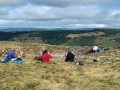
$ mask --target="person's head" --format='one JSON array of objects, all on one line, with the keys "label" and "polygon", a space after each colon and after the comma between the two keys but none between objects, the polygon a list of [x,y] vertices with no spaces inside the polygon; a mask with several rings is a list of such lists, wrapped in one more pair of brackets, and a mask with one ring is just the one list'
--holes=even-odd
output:
[{"label": "person's head", "polygon": [[72,53],[72,51],[68,51],[68,54]]},{"label": "person's head", "polygon": [[71,51],[68,51],[68,53],[71,53]]},{"label": "person's head", "polygon": [[7,48],[8,51],[13,49],[11,48]]},{"label": "person's head", "polygon": [[48,52],[49,51],[45,50],[44,49],[43,54]]}]

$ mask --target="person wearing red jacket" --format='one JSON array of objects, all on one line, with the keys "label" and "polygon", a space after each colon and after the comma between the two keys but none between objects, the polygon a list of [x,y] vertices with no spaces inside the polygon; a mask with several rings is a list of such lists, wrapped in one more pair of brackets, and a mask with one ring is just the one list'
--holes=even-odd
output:
[{"label": "person wearing red jacket", "polygon": [[44,62],[50,62],[50,60],[52,57],[50,54],[49,55],[47,50],[44,50],[42,56],[41,57],[41,61]]}]

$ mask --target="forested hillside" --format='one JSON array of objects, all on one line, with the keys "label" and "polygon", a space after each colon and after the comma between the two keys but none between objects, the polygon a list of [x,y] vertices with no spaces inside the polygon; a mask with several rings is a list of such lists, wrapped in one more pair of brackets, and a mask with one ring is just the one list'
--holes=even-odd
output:
[{"label": "forested hillside", "polygon": [[118,48],[119,48],[120,44],[120,30],[112,29],[97,29],[93,30],[86,30],[82,31],[78,30],[61,30],[45,31],[40,31],[42,30],[36,31],[21,31],[17,32],[19,31],[9,32],[2,32],[1,30],[0,35],[0,40],[3,41],[12,41],[29,42],[42,43],[54,45],[60,45],[77,46],[91,46],[97,44],[103,46]]}]

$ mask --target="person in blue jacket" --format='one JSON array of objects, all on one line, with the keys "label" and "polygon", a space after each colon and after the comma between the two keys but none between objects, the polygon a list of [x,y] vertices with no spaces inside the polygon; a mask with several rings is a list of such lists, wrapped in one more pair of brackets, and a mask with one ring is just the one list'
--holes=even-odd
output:
[{"label": "person in blue jacket", "polygon": [[75,57],[75,55],[71,52],[69,50],[66,56],[65,61],[68,62],[68,61],[73,62]]},{"label": "person in blue jacket", "polygon": [[3,63],[5,63],[11,60],[12,59],[16,59],[17,57],[14,52],[14,50],[10,49],[5,56],[3,60],[0,61]]}]

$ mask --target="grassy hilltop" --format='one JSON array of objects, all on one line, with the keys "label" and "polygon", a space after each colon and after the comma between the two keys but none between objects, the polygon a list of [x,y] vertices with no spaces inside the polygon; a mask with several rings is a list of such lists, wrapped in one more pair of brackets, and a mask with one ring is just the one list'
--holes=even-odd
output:
[{"label": "grassy hilltop", "polygon": [[[108,51],[104,51],[101,53],[97,53],[85,54],[79,53],[86,47],[75,46],[77,47],[72,46],[54,45],[43,44],[33,43],[23,43],[17,42],[1,41],[0,44],[0,49],[1,51],[5,49],[10,47],[18,50],[19,56],[25,60],[25,64],[14,64],[12,63],[0,64],[0,90],[119,90],[120,88],[120,59],[119,52],[120,54],[120,49],[112,49],[112,48]],[[37,55],[38,51],[45,48],[47,48],[53,56],[52,62],[50,63],[42,63],[38,61],[38,62],[33,60],[34,56]],[[73,63],[68,63],[64,62],[64,55],[67,49],[72,49],[75,54],[76,52],[76,61],[81,60],[85,61],[85,66],[77,66]],[[98,58],[100,62],[93,62],[93,58]],[[4,55],[1,55],[0,59],[2,59]],[[107,63],[108,61],[112,63]]]},{"label": "grassy hilltop", "polygon": [[[119,56],[120,50],[120,31],[118,30],[98,30],[100,29],[93,31],[72,31],[74,30],[68,31],[38,31],[16,32],[0,32],[0,59],[3,59],[5,53],[1,53],[4,52],[8,48],[16,49],[16,54],[24,60],[26,62],[23,64],[17,64],[11,63],[9,62],[4,64],[0,64],[0,90],[120,90],[120,54]],[[52,62],[48,63],[42,63],[38,61],[34,61],[34,57],[38,54],[39,50],[43,50],[41,49],[48,49],[51,54],[52,54],[53,58],[52,57]],[[83,66],[76,66],[75,63],[69,63],[64,62],[65,56],[64,56],[67,50],[71,50],[74,52],[76,56],[75,61],[84,61],[85,65]],[[86,54],[86,51],[90,49],[92,45],[97,44],[103,47],[107,47],[111,48],[107,51],[104,51],[100,53],[92,53]],[[95,58],[100,61],[96,62],[93,62],[94,57]]]}]

